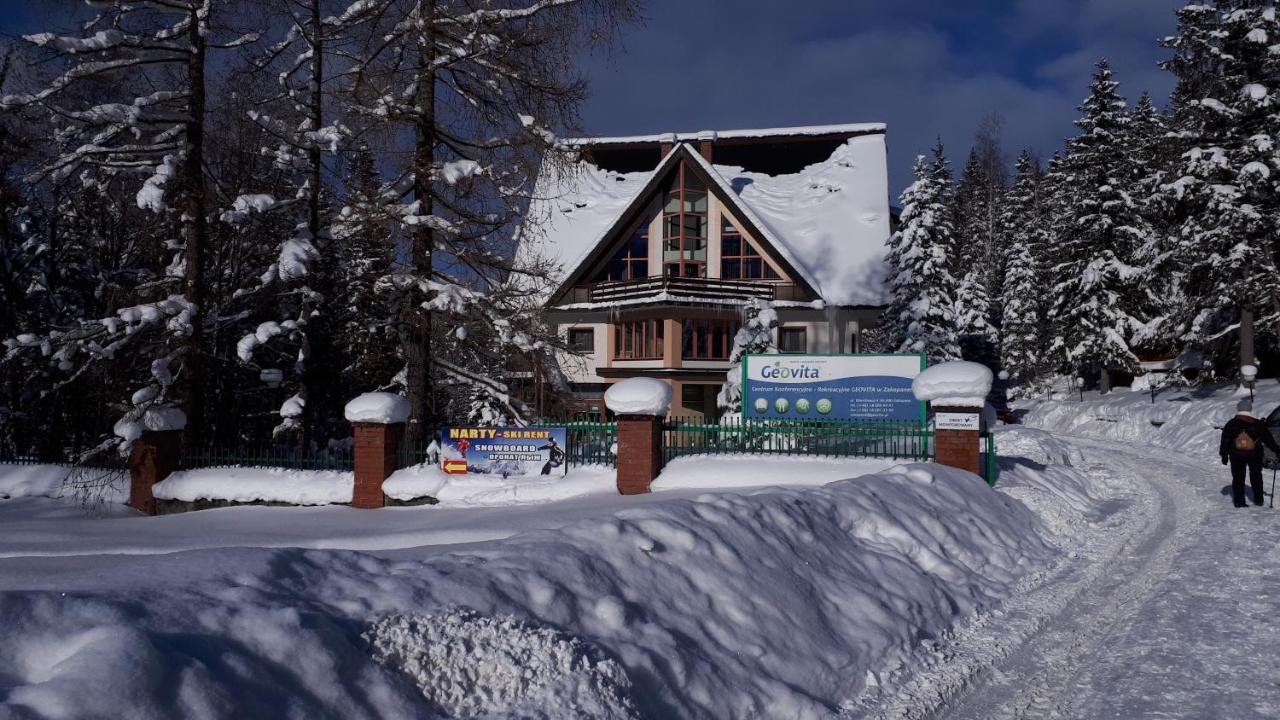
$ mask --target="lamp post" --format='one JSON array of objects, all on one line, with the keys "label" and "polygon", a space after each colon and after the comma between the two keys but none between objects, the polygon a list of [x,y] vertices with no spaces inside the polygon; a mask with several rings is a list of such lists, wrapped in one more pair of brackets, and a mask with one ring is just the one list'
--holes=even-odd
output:
[{"label": "lamp post", "polygon": [[1250,400],[1253,401],[1254,397],[1254,388],[1256,384],[1257,370],[1256,366],[1247,363],[1240,368],[1241,377],[1244,384],[1250,391]]},{"label": "lamp post", "polygon": [[1076,378],[1080,399],[1081,402],[1084,402],[1083,393],[1085,381],[1085,378],[1081,376]]},{"label": "lamp post", "polygon": [[269,387],[274,389],[279,387],[283,380],[283,371],[276,368],[265,368],[260,371],[259,377],[261,381]]}]

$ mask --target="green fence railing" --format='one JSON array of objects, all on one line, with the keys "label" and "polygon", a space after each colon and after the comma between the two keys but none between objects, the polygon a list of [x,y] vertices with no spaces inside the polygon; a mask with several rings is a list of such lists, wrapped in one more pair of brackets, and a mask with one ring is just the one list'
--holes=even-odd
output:
[{"label": "green fence railing", "polygon": [[985,473],[985,479],[990,486],[994,487],[997,481],[998,475],[997,452],[994,435],[990,432],[982,433],[982,450],[985,461],[983,465]]},{"label": "green fence railing", "polygon": [[616,468],[617,422],[572,421],[546,424],[545,427],[561,427],[567,430],[567,462],[571,465],[604,465]]},{"label": "green fence railing", "polygon": [[354,453],[351,447],[337,446],[316,450],[302,450],[293,446],[272,445],[249,448],[228,448],[206,447],[183,453],[180,462],[181,469],[191,469],[217,467],[257,467],[308,470],[324,470],[351,471],[354,467]]},{"label": "green fence railing", "polygon": [[933,457],[933,433],[915,424],[859,424],[813,421],[784,421],[747,419],[723,424],[678,420],[664,422],[663,452],[665,460],[669,461],[677,457],[701,454],[743,454],[752,453],[788,455],[875,457],[925,461]]}]

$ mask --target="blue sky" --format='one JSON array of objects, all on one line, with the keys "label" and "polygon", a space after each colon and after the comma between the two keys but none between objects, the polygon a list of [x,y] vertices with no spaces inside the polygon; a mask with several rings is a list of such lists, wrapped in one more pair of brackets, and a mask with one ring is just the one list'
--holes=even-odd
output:
[{"label": "blue sky", "polygon": [[[581,115],[586,133],[619,134],[852,122],[885,122],[889,125],[890,189],[896,195],[909,180],[912,159],[941,135],[958,169],[980,120],[993,111],[1005,117],[1006,147],[1012,157],[1024,145],[1049,155],[1071,131],[1076,107],[1084,96],[1093,62],[1106,55],[1112,62],[1123,93],[1133,102],[1145,88],[1162,104],[1173,83],[1155,64],[1166,55],[1156,41],[1175,30],[1174,10],[1183,0],[756,0],[647,0],[644,26],[625,28],[618,46],[583,59],[593,92]],[[44,29],[48,17],[75,5],[69,0],[0,0],[0,34]]]}]

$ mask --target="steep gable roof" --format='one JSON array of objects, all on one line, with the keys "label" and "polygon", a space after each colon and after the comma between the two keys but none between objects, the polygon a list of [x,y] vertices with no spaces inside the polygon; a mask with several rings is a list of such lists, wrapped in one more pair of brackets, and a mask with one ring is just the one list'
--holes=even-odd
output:
[{"label": "steep gable roof", "polygon": [[884,134],[871,133],[848,138],[828,159],[791,174],[771,176],[732,166],[711,164],[687,146],[679,145],[652,171],[621,173],[604,170],[584,160],[565,173],[562,165],[548,163],[539,178],[530,210],[537,232],[520,233],[521,250],[560,264],[559,288],[570,287],[599,260],[617,234],[625,231],[638,219],[662,181],[681,158],[687,160],[716,194],[761,242],[799,283],[806,284],[827,304],[845,306],[881,306],[887,297],[885,243],[890,233]]},{"label": "steep gable roof", "polygon": [[617,241],[643,215],[651,200],[664,191],[665,181],[683,159],[706,185],[713,195],[747,225],[746,232],[759,239],[765,251],[774,256],[774,260],[806,290],[817,296],[816,284],[806,269],[799,265],[786,248],[746,205],[744,205],[718,172],[687,144],[681,143],[668,155],[614,221],[605,228],[594,245],[566,274],[560,286],[552,296],[556,297],[584,279],[585,275],[602,260],[616,249]]}]

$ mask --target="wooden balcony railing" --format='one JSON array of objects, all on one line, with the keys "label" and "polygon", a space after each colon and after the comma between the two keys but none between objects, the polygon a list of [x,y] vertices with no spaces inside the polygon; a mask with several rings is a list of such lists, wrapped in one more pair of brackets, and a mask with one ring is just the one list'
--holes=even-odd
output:
[{"label": "wooden balcony railing", "polygon": [[705,300],[741,300],[752,298],[767,300],[790,300],[803,299],[796,285],[758,281],[729,280],[712,278],[678,277],[662,276],[623,281],[606,282],[572,288],[564,300],[569,303],[603,303],[656,298],[664,294],[674,299]]}]

